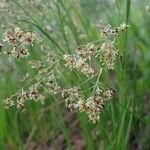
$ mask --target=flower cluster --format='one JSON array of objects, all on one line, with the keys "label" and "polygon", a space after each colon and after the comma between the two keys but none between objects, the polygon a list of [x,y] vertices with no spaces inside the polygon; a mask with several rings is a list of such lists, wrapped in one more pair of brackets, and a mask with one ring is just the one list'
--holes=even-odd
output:
[{"label": "flower cluster", "polygon": [[37,83],[30,86],[27,90],[23,89],[22,89],[12,96],[3,101],[4,105],[4,108],[8,109],[10,107],[14,105],[16,105],[17,108],[23,111],[25,110],[25,103],[29,100],[31,100],[35,102],[44,102],[45,96],[44,96],[41,94],[40,93],[42,86],[44,90],[45,90],[49,93],[58,94],[65,100],[65,104],[67,108],[68,108],[72,111],[77,109],[82,112],[85,112],[88,116],[91,122],[96,123],[99,119],[104,106],[105,102],[111,99],[113,95],[113,94],[112,90],[100,91],[85,100],[83,93],[79,87],[73,87],[66,89],[62,89],[58,84],[55,79],[53,72],[49,75],[49,76],[45,78],[43,76],[43,80],[38,81]]},{"label": "flower cluster", "polygon": [[68,89],[63,89],[61,95],[63,96],[61,97],[65,99],[65,103],[66,107],[70,109],[71,111],[77,108],[77,102],[84,97],[83,96],[81,93],[79,88],[77,87],[73,87]]},{"label": "flower cluster", "polygon": [[72,71],[72,69],[76,69],[80,71],[88,77],[90,76],[94,76],[96,73],[96,71],[86,62],[91,59],[91,55],[93,55],[96,51],[97,48],[96,47],[94,44],[88,44],[84,47],[78,47],[76,51],[76,53],[73,57],[73,55],[64,55],[64,59],[66,62],[66,66],[69,67]]},{"label": "flower cluster", "polygon": [[27,90],[22,89],[19,91],[14,95],[9,98],[8,98],[3,101],[4,107],[4,108],[8,109],[10,107],[14,105],[16,105],[16,107],[22,111],[26,110],[25,109],[25,105],[26,101],[31,100],[35,102],[40,102],[38,101],[42,102],[45,98],[44,96],[40,94],[38,90],[38,86],[34,85],[33,85]]},{"label": "flower cluster", "polygon": [[97,49],[95,45],[90,43],[88,44],[84,47],[78,47],[76,51],[76,52],[81,58],[85,60],[89,58],[90,58],[91,55],[95,53]]},{"label": "flower cluster", "polygon": [[100,92],[95,94],[94,96],[90,97],[86,100],[84,98],[79,89],[80,88],[74,87],[72,88],[63,90],[62,93],[62,97],[65,98],[65,103],[66,107],[70,109],[71,111],[75,109],[79,109],[79,111],[84,112],[88,115],[90,121],[93,121],[91,122],[96,123],[100,118],[101,113],[106,102],[112,99],[113,95],[113,91],[112,90],[100,91]]},{"label": "flower cluster", "polygon": [[86,60],[80,57],[76,57],[71,55],[64,55],[64,59],[66,62],[66,66],[70,68],[72,71],[72,69],[76,69],[80,71],[88,77],[90,76],[94,76],[96,72],[95,71],[87,62],[86,64]]},{"label": "flower cluster", "polygon": [[[64,55],[64,59],[66,62],[66,66],[72,70],[72,69],[76,69],[79,70],[88,77],[90,76],[94,76],[96,73],[96,71],[90,66],[88,62],[91,60],[91,56],[95,56],[95,57],[99,58],[99,62],[101,62],[101,68],[105,65],[107,69],[114,69],[115,60],[117,59],[118,53],[115,46],[115,41],[114,37],[118,36],[120,33],[121,32],[126,31],[129,26],[124,23],[123,23],[119,26],[114,28],[110,26],[108,26],[102,27],[102,29],[103,35],[107,37],[108,39],[102,43],[100,45],[96,46],[92,43],[90,43],[84,46],[80,47],[77,48],[74,55]],[[114,38],[110,40],[109,38],[112,37]]]},{"label": "flower cluster", "polygon": [[[46,96],[42,95],[40,91],[44,91],[45,88],[47,88],[48,91],[49,89],[47,87],[43,86],[44,85],[46,85],[51,88],[50,90],[55,94],[57,94],[58,90],[60,90],[60,87],[55,83],[54,85],[54,81],[50,80],[50,77],[48,77],[49,80],[46,79],[48,78],[46,77],[50,70],[48,69],[50,68],[45,68],[45,70],[47,70],[45,74],[43,72],[42,76],[42,78],[40,74],[37,75],[35,79],[35,83],[31,84],[26,90],[23,88],[20,90],[15,94],[8,98],[7,98],[3,101],[4,107],[4,108],[8,109],[10,107],[14,105],[16,105],[17,108],[23,111],[25,110],[25,105],[26,101],[31,100],[35,102],[41,102],[43,105],[45,98],[45,97]],[[29,77],[28,73],[25,78],[25,79]],[[30,83],[30,82],[34,80],[32,78],[32,80],[28,82]],[[54,70],[50,71],[53,72],[53,71]]]},{"label": "flower cluster", "polygon": [[8,99],[7,97],[3,103],[4,103],[4,108],[7,109],[15,104],[14,103],[14,102],[12,97],[9,97]]},{"label": "flower cluster", "polygon": [[48,90],[50,93],[57,94],[61,92],[61,88],[54,79],[54,76],[52,75],[50,75],[47,80],[46,83],[47,88],[48,86]]},{"label": "flower cluster", "polygon": [[108,69],[114,69],[114,63],[117,58],[118,52],[115,47],[114,42],[106,42],[102,44],[101,47],[101,51],[103,58],[104,63]]},{"label": "flower cluster", "polygon": [[17,95],[16,102],[16,106],[17,108],[22,110],[23,112],[25,109],[25,102],[29,97],[28,93],[22,89]]},{"label": "flower cluster", "polygon": [[111,36],[114,37],[119,36],[120,33],[124,31],[126,31],[129,26],[130,25],[128,25],[124,23],[120,24],[120,26],[116,27],[114,27],[114,28],[109,25],[105,26],[102,26],[102,31],[103,35],[107,37],[107,36]]},{"label": "flower cluster", "polygon": [[54,63],[56,60],[54,56],[51,52],[48,52],[47,55],[47,62],[50,63]]},{"label": "flower cluster", "polygon": [[86,101],[80,100],[78,103],[78,107],[81,112],[85,112],[88,116],[90,121],[93,121],[91,122],[96,123],[100,118],[101,113],[106,102],[107,101],[111,100],[112,98],[112,93],[114,93],[110,90],[108,90],[98,93],[97,94],[93,96],[88,98]]},{"label": "flower cluster", "polygon": [[28,45],[32,44],[36,36],[34,33],[30,32],[26,32],[22,30],[18,27],[15,27],[14,32],[9,32],[5,33],[5,36],[3,41],[7,43],[10,47],[10,49],[6,51],[8,52],[2,52],[5,54],[11,56],[9,57],[18,58],[24,58],[28,56],[29,54],[29,52],[27,48]]},{"label": "flower cluster", "polygon": [[[29,62],[30,66],[38,72],[34,79],[31,80],[27,89],[23,88],[14,95],[8,98],[3,102],[6,109],[7,109],[15,104],[18,109],[25,110],[25,105],[26,101],[31,100],[35,102],[44,102],[45,98],[44,94],[48,93],[61,96],[65,103],[66,107],[72,111],[74,110],[78,110],[87,114],[91,122],[95,123],[99,120],[104,107],[105,103],[113,98],[114,92],[108,89],[104,90],[105,88],[101,83],[100,85],[100,79],[102,71],[106,69],[114,69],[118,54],[118,50],[116,48],[116,44],[115,40],[118,35],[122,32],[127,30],[128,27],[129,26],[123,23],[119,27],[113,28],[110,26],[103,28],[103,33],[106,38],[104,38],[104,42],[97,44],[90,43],[86,45],[78,47],[73,55],[64,55],[63,57],[66,63],[64,64],[71,70],[75,70],[79,71],[84,74],[88,79],[85,81],[88,82],[90,77],[94,77],[93,79],[97,78],[96,82],[90,89],[94,87],[92,94],[89,96],[82,94],[86,91],[81,91],[80,86],[76,86],[68,88],[62,87],[57,81],[58,79],[56,73],[59,68],[58,63],[52,54],[47,47],[43,46],[42,48],[42,52],[46,52],[46,57],[43,58],[48,61],[43,63],[42,60],[33,60]],[[12,51],[6,52],[13,57],[22,58],[28,55],[28,51],[24,51],[23,49],[26,49],[26,46],[32,43],[35,37],[33,33],[23,31],[19,28],[15,28],[14,33],[7,33],[5,40],[12,47]],[[27,73],[21,81],[25,81],[31,77]],[[4,45],[0,45],[1,49]],[[99,91],[99,88],[104,89]],[[90,85],[94,83],[90,82]],[[93,70],[94,64],[95,66]]]},{"label": "flower cluster", "polygon": [[121,24],[117,27],[112,27],[109,25],[102,26],[102,32],[104,36],[106,39],[107,40],[103,42],[100,46],[100,48],[98,52],[97,53],[96,57],[98,57],[100,62],[101,62],[103,67],[104,65],[107,69],[112,70],[114,69],[115,62],[117,58],[118,54],[118,51],[116,47],[116,41],[115,43],[116,38],[115,37],[119,36],[121,32],[123,32],[127,30],[129,26],[130,25],[128,25],[124,23]]}]

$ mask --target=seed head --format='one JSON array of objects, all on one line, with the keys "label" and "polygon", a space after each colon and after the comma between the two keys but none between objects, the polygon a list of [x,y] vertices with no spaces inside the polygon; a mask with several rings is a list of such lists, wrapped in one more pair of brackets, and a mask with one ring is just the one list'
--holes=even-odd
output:
[{"label": "seed head", "polygon": [[11,96],[10,98],[6,98],[3,102],[5,110],[6,109],[7,109],[14,105],[14,102]]},{"label": "seed head", "polygon": [[117,57],[118,53],[115,47],[114,42],[106,42],[102,44],[101,49],[103,55],[104,63],[106,64],[107,68],[112,70],[113,68],[114,70],[114,64]]}]

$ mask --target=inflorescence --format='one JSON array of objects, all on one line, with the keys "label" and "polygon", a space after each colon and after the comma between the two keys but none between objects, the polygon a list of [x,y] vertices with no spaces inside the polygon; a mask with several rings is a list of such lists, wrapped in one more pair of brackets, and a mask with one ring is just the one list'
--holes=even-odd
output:
[{"label": "inflorescence", "polygon": [[[68,108],[72,111],[74,110],[78,110],[81,112],[85,112],[88,116],[91,122],[95,123],[99,120],[101,116],[101,112],[102,112],[106,102],[110,101],[113,97],[114,91],[108,88],[100,88],[99,79],[104,69],[113,70],[115,67],[115,63],[119,54],[119,52],[116,47],[116,39],[120,34],[122,32],[126,31],[129,26],[124,23],[117,27],[113,28],[109,26],[102,27],[102,33],[105,38],[104,42],[97,45],[96,42],[92,43],[86,44],[88,45],[80,46],[76,49],[73,55],[64,54],[63,58],[65,62],[64,66],[68,68],[72,71],[78,71],[84,74],[87,79],[97,77],[97,83],[95,83],[93,91],[89,97],[85,96],[83,91],[81,90],[80,86],[74,86],[69,88],[65,88],[57,82],[56,77],[57,76],[55,70],[58,66],[58,63],[52,53],[48,52],[46,60],[47,60],[47,65],[43,64],[43,62],[38,60],[33,60],[29,62],[30,66],[34,69],[38,71],[38,73],[34,81],[35,83],[31,84],[28,88],[23,88],[13,95],[7,98],[3,102],[5,106],[3,107],[7,109],[15,104],[18,109],[25,110],[25,105],[26,101],[31,100],[35,102],[43,102],[46,97],[44,94],[47,93],[57,95],[63,99],[67,108]],[[22,58],[29,56],[28,51],[25,47],[33,42],[34,38],[35,38],[35,34],[28,32],[23,31],[19,28],[15,28],[14,34],[8,33],[5,36],[5,40],[8,44],[12,46],[12,51],[7,51],[6,55],[7,54],[13,57]],[[92,60],[98,61],[98,68],[93,67]],[[23,81],[31,77],[27,74],[22,80]]]},{"label": "inflorescence", "polygon": [[28,48],[29,45],[31,45],[36,37],[36,35],[34,33],[30,32],[26,32],[19,28],[20,27],[15,27],[13,31],[14,32],[6,32],[4,35],[4,37],[3,42],[7,44],[8,45],[8,49],[7,50],[2,52],[2,53],[14,58],[25,58],[30,54]]}]

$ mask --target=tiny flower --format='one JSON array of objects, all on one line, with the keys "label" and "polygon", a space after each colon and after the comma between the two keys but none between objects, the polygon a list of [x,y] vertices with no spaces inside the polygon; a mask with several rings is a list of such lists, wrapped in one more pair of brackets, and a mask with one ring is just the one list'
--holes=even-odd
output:
[{"label": "tiny flower", "polygon": [[31,32],[28,32],[24,34],[24,42],[25,40],[26,44],[30,44],[33,43],[34,39],[36,38],[36,34],[35,34]]},{"label": "tiny flower", "polygon": [[89,59],[92,54],[94,54],[97,48],[96,47],[94,44],[88,43],[90,44],[88,44],[84,47],[78,47],[76,51],[77,54],[85,61],[87,59]]},{"label": "tiny flower", "polygon": [[48,88],[47,90],[51,93],[56,94],[57,94],[61,92],[61,88],[56,82],[55,80],[54,82],[54,78],[52,74],[50,77],[49,75],[47,82],[46,80],[46,84]]},{"label": "tiny flower", "polygon": [[128,25],[124,23],[122,23],[118,28],[119,31],[122,32],[127,30],[128,27],[129,29],[129,25]]},{"label": "tiny flower", "polygon": [[103,92],[103,97],[108,101],[112,99],[113,91],[111,90],[107,90]]},{"label": "tiny flower", "polygon": [[84,112],[88,112],[89,108],[88,104],[83,100],[81,100],[83,99],[79,100],[77,105],[79,109],[79,111]]},{"label": "tiny flower", "polygon": [[89,64],[84,61],[87,60],[80,57],[76,58],[74,58],[74,57],[69,55],[65,55],[64,58],[66,62],[66,66],[70,68],[71,69],[76,69],[80,71],[88,77],[91,76],[95,75],[96,72],[88,65]]},{"label": "tiny flower", "polygon": [[25,103],[28,98],[28,93],[22,89],[21,92],[19,92],[17,96],[16,101],[17,108],[22,110],[23,112],[25,109]]},{"label": "tiny flower", "polygon": [[50,88],[50,92],[56,94],[58,94],[61,90],[60,86],[56,84],[52,84]]},{"label": "tiny flower", "polygon": [[31,87],[29,93],[29,98],[32,100],[36,101],[39,97],[39,93],[36,87]]},{"label": "tiny flower", "polygon": [[5,110],[6,109],[7,109],[15,104],[14,103],[14,102],[12,98],[10,97],[11,98],[6,98],[3,102]]},{"label": "tiny flower", "polygon": [[87,47],[89,50],[89,51],[94,52],[97,50],[96,46],[92,43],[93,44],[88,44]]},{"label": "tiny flower", "polygon": [[23,58],[28,56],[29,54],[29,53],[28,49],[22,48],[24,49],[20,49],[18,53],[19,54],[19,58]]},{"label": "tiny flower", "polygon": [[52,63],[56,61],[53,54],[49,52],[48,51],[47,58],[47,62]]},{"label": "tiny flower", "polygon": [[74,65],[76,69],[78,69],[82,68],[85,64],[85,60],[81,59],[83,58],[78,58],[75,63],[75,65]]}]

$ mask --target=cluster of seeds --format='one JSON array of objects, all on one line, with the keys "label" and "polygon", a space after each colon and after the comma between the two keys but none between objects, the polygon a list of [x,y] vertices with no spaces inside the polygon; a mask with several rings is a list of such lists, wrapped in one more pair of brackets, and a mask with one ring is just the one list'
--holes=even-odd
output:
[{"label": "cluster of seeds", "polygon": [[85,112],[88,115],[89,119],[92,123],[96,123],[100,118],[101,113],[106,102],[112,99],[113,95],[113,91],[112,90],[100,91],[95,94],[95,95],[90,97],[85,100],[85,99],[82,93],[78,87],[74,87],[72,88],[63,90],[62,93],[62,97],[65,98],[65,103],[66,107],[70,109],[71,111],[77,109],[81,112]]},{"label": "cluster of seeds", "polygon": [[111,70],[114,69],[114,65],[116,58],[117,60],[118,51],[116,50],[114,42],[106,42],[101,45],[101,50],[100,48],[101,52],[101,53],[103,57],[103,59],[102,57],[103,61],[107,68]]},{"label": "cluster of seeds", "polygon": [[8,46],[9,44],[9,46],[8,50],[3,52],[3,54],[5,54],[11,57],[16,58],[24,58],[28,56],[29,54],[29,52],[27,46],[31,45],[33,42],[36,36],[34,33],[30,32],[26,32],[22,30],[18,27],[15,27],[13,32],[9,32],[5,33],[5,36],[3,41],[7,43]]},{"label": "cluster of seeds", "polygon": [[19,91],[14,95],[8,98],[6,98],[3,102],[4,104],[4,108],[8,109],[10,107],[14,105],[16,105],[17,108],[23,111],[25,110],[25,103],[29,100],[31,100],[35,102],[40,102],[44,103],[45,97],[44,95],[40,94],[41,88],[42,86],[48,93],[55,94],[59,94],[65,101],[65,103],[66,107],[70,109],[71,111],[76,110],[78,109],[79,111],[84,112],[88,115],[90,121],[94,123],[96,123],[99,119],[104,106],[105,102],[111,99],[113,94],[114,93],[110,90],[102,91],[98,92],[94,96],[90,97],[85,100],[83,93],[79,87],[74,87],[67,89],[62,89],[55,80],[54,75],[55,74],[52,74],[50,75],[39,82],[30,86],[27,90],[22,89]]},{"label": "cluster of seeds", "polygon": [[47,80],[46,83],[47,89],[50,93],[57,94],[61,92],[61,87],[59,86],[55,80],[54,75],[50,75]]},{"label": "cluster of seeds", "polygon": [[85,60],[89,59],[91,55],[92,55],[96,52],[97,48],[94,44],[89,44],[91,43],[88,44],[84,47],[78,47],[76,51],[76,52],[81,58]]},{"label": "cluster of seeds", "polygon": [[[42,88],[45,89],[49,90],[55,94],[56,94],[59,88],[58,89],[58,84],[57,87],[55,83],[55,85],[49,80],[46,79],[49,78],[47,79],[51,78],[49,77],[46,78],[45,76],[41,78],[41,77],[35,79],[37,80],[36,83],[32,84],[31,85],[26,91],[23,87],[21,90],[20,90],[15,94],[8,98],[7,98],[3,101],[4,107],[4,108],[8,109],[10,107],[14,105],[16,105],[17,108],[22,110],[23,112],[25,109],[25,105],[26,101],[31,100],[35,102],[39,102],[44,103],[45,97],[45,96],[41,94]],[[49,89],[46,87],[43,87],[43,85],[47,85],[49,88]],[[49,71],[48,68],[47,71]],[[48,85],[49,82],[49,87]]]},{"label": "cluster of seeds", "polygon": [[66,66],[70,68],[71,69],[76,69],[80,71],[88,77],[90,76],[94,76],[96,73],[96,71],[86,62],[91,59],[91,55],[93,55],[96,51],[97,49],[95,45],[93,44],[88,44],[84,47],[78,47],[76,51],[76,53],[73,57],[73,55],[64,55],[64,59],[66,62]]},{"label": "cluster of seeds", "polygon": [[[64,59],[66,62],[66,66],[72,70],[72,69],[76,69],[79,70],[88,77],[90,76],[94,76],[96,73],[96,71],[90,66],[88,62],[91,60],[91,56],[95,56],[95,57],[99,58],[99,62],[101,62],[101,66],[99,67],[104,67],[104,66],[108,69],[114,69],[114,65],[118,55],[118,51],[116,48],[115,43],[115,39],[114,37],[118,36],[120,33],[121,32],[126,31],[129,26],[124,23],[119,26],[120,27],[113,28],[110,26],[108,26],[102,27],[102,31],[104,36],[107,37],[106,41],[97,46],[94,46],[96,45],[90,43],[84,46],[80,47],[77,48],[74,55],[64,55]],[[113,37],[112,41],[111,39],[110,41],[110,36]]]},{"label": "cluster of seeds", "polygon": [[116,43],[115,41],[117,36],[121,35],[119,34],[127,30],[129,26],[130,25],[128,25],[124,23],[123,22],[120,26],[116,27],[114,27],[114,28],[109,25],[106,25],[101,27],[102,29],[103,36],[105,37],[106,41],[103,42],[100,46],[100,48],[98,52],[96,57],[98,57],[100,62],[102,62],[102,66],[106,67],[107,69],[112,70],[114,69],[115,62],[117,58],[118,54],[118,51],[116,47]]},{"label": "cluster of seeds", "polygon": [[102,91],[99,93],[95,93],[97,94],[93,96],[88,98],[86,101],[80,100],[78,103],[78,107],[81,112],[83,112],[87,113],[88,116],[90,121],[93,121],[91,122],[96,123],[100,118],[101,113],[106,102],[112,99],[112,94],[114,93],[110,90],[105,90],[107,91]]},{"label": "cluster of seeds", "polygon": [[72,69],[76,69],[80,71],[87,76],[87,77],[92,76],[96,73],[92,67],[88,65],[90,64],[86,63],[86,61],[80,57],[78,58],[75,57],[71,55],[64,55],[64,58],[66,62],[66,66],[70,68],[72,71]]},{"label": "cluster of seeds", "polygon": [[[41,60],[33,60],[29,62],[30,66],[34,69],[38,71],[37,77],[34,80],[34,84],[31,84],[27,90],[23,88],[17,92],[17,94],[10,96],[12,97],[4,99],[4,108],[8,108],[14,105],[19,109],[25,111],[25,104],[27,100],[31,100],[35,102],[44,102],[45,97],[42,93],[46,92],[52,94],[61,96],[63,100],[64,99],[66,107],[72,111],[74,110],[78,110],[87,114],[91,122],[96,123],[100,119],[101,113],[104,107],[105,103],[113,98],[114,92],[109,89],[101,88],[104,90],[96,90],[99,89],[100,76],[104,68],[109,69],[114,69],[116,60],[118,55],[118,51],[116,50],[115,37],[121,32],[126,31],[129,25],[123,24],[116,28],[109,27],[103,28],[103,32],[107,40],[97,46],[92,43],[86,44],[88,45],[78,47],[75,51],[75,54],[71,55],[64,55],[64,59],[66,63],[65,66],[72,70],[75,69],[83,73],[87,78],[95,76],[94,78],[97,76],[97,80],[94,86],[93,92],[90,96],[85,98],[84,95],[79,86],[75,86],[67,89],[60,86],[56,80],[55,69],[58,69],[58,64],[52,53],[44,47],[42,47],[43,53],[46,49],[46,61],[45,65]],[[29,32],[25,32],[18,28],[16,28],[14,34],[7,34],[5,40],[12,46],[13,50],[9,52],[10,55],[17,58],[24,57],[20,53],[23,47],[33,42],[35,35]],[[99,71],[97,71],[92,66],[94,65],[92,61],[94,59],[98,65]],[[23,81],[31,77],[27,74],[23,79]],[[50,64],[54,64],[54,68],[52,70]],[[113,36],[114,38],[110,40],[110,36]],[[96,74],[99,72],[98,76]]]},{"label": "cluster of seeds", "polygon": [[65,104],[67,108],[68,108],[72,111],[77,108],[77,102],[84,97],[83,96],[81,93],[79,88],[77,87],[73,87],[68,89],[63,89],[61,94],[63,99],[65,99]]},{"label": "cluster of seeds", "polygon": [[29,90],[26,90],[22,89],[19,91],[14,95],[9,98],[7,98],[7,99],[3,101],[4,107],[4,108],[8,109],[10,107],[14,105],[16,105],[16,107],[22,111],[26,110],[25,109],[25,105],[26,101],[31,100],[36,101],[34,102],[43,101],[45,97],[43,95],[39,94],[38,87],[37,89],[36,85],[34,85],[30,87]]},{"label": "cluster of seeds", "polygon": [[102,31],[103,35],[107,37],[107,36],[111,36],[114,37],[119,36],[120,33],[126,31],[128,28],[130,26],[124,23],[123,23],[121,24],[119,25],[121,26],[115,27],[114,28],[109,25],[104,25],[100,28],[102,28]]}]

